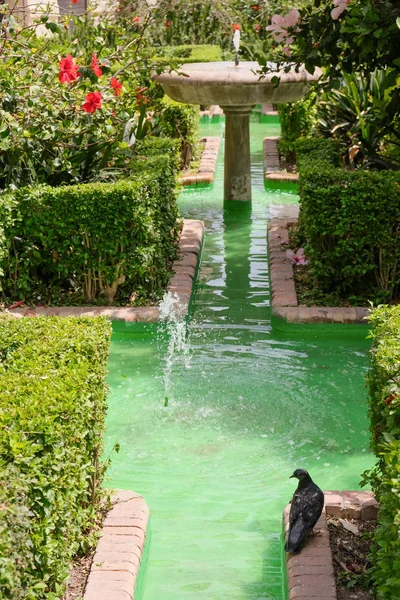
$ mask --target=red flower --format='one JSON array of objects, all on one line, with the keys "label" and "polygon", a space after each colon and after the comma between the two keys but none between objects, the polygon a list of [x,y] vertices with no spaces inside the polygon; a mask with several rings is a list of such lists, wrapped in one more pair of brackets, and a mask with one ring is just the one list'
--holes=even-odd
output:
[{"label": "red flower", "polygon": [[98,109],[102,109],[102,102],[101,104],[102,96],[100,92],[92,92],[87,94],[86,98],[86,102],[84,103],[82,107],[85,112],[92,114]]},{"label": "red flower", "polygon": [[260,32],[261,26],[260,24],[256,24],[254,28],[256,33],[259,33]]},{"label": "red flower", "polygon": [[91,66],[94,73],[97,77],[101,77],[102,76],[102,72],[99,66],[97,57],[95,53],[93,53],[92,56],[92,61]]},{"label": "red flower", "polygon": [[384,402],[388,407],[391,404],[396,397],[394,394],[390,394],[384,401]]},{"label": "red flower", "polygon": [[240,24],[234,23],[232,26],[233,30],[235,31],[239,30],[240,32],[241,28]]},{"label": "red flower", "polygon": [[132,23],[137,24],[141,23],[140,22],[140,18],[139,16],[135,16],[132,21]]},{"label": "red flower", "polygon": [[119,96],[122,90],[122,85],[117,79],[113,78],[111,78],[110,83],[111,88],[114,89],[114,94],[115,96]]},{"label": "red flower", "polygon": [[251,8],[256,11],[258,11],[262,8],[258,5],[253,5]]},{"label": "red flower", "polygon": [[72,5],[73,4],[77,4],[79,0],[71,0]]},{"label": "red flower", "polygon": [[167,20],[165,23],[166,30],[167,29],[169,29],[171,25],[171,21]]},{"label": "red flower", "polygon": [[79,75],[78,70],[79,70],[79,66],[75,64],[74,60],[72,55],[68,55],[60,61],[59,66],[60,70],[58,78],[61,83],[65,83],[68,85],[72,82],[77,80]]},{"label": "red flower", "polygon": [[142,93],[148,90],[148,87],[144,87],[142,88],[138,88],[136,93],[136,97],[137,105],[140,106],[143,104],[147,104],[151,101],[150,100],[147,96],[142,95],[144,94]]}]

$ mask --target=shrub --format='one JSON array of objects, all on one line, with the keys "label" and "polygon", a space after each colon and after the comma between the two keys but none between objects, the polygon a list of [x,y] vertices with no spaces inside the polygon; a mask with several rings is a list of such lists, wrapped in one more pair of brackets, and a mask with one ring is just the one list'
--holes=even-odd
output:
[{"label": "shrub", "polygon": [[[138,159],[140,176],[113,184],[91,184],[54,188],[47,187],[25,188],[0,196],[0,214],[11,206],[13,220],[3,228],[8,251],[0,263],[4,273],[2,280],[3,291],[9,297],[36,301],[37,295],[43,300],[91,302],[104,296],[108,303],[112,303],[118,290],[122,286],[121,296],[126,301],[132,293],[147,298],[156,296],[168,281],[170,265],[176,255],[177,222],[176,189],[176,145],[166,142],[172,152],[164,155]],[[154,144],[142,145],[142,151],[155,152]]]},{"label": "shrub", "polygon": [[379,525],[375,531],[373,554],[373,573],[378,599],[383,600],[391,600],[400,597],[400,334],[400,306],[391,307],[381,306],[372,312],[370,319],[373,325],[371,335],[373,342],[371,353],[371,364],[368,375],[369,393],[369,414],[371,421],[372,447],[379,460],[375,468],[366,475],[380,504],[378,519]]},{"label": "shrub", "polygon": [[195,62],[217,62],[222,60],[222,51],[220,47],[216,45],[207,44],[200,45],[191,44],[187,45],[169,46],[164,46],[153,48],[153,49],[156,54],[153,61],[157,64],[162,63],[168,65],[173,58],[180,64]]},{"label": "shrub", "polygon": [[180,140],[181,164],[182,169],[188,168],[192,159],[195,147],[198,141],[199,106],[176,102],[165,96],[160,103],[160,113],[158,125],[161,135],[171,138],[176,138]]},{"label": "shrub", "polygon": [[297,158],[297,162],[300,163],[303,159],[310,162],[315,161],[323,161],[337,167],[341,166],[340,155],[340,147],[338,141],[331,139],[325,139],[321,137],[300,137],[295,143],[295,150]]},{"label": "shrub", "polygon": [[366,294],[382,301],[395,297],[400,279],[399,271],[400,249],[397,232],[400,226],[400,172],[348,171],[334,167],[326,161],[319,158],[320,152],[313,151],[307,160],[303,155],[300,161],[300,212],[299,225],[300,233],[305,242],[306,254],[310,261],[310,272],[318,287],[326,292],[335,291],[360,295]]},{"label": "shrub", "polygon": [[296,158],[295,151],[295,143],[300,137],[309,135],[313,127],[315,109],[312,98],[307,98],[296,102],[278,104],[278,109],[281,128],[281,135],[278,142],[278,147],[280,155],[284,157],[286,161],[294,163]]},{"label": "shrub", "polygon": [[62,595],[71,559],[80,548],[85,549],[94,520],[104,468],[100,458],[102,452],[107,388],[105,382],[111,327],[105,319],[48,317],[17,320],[3,314],[0,318],[0,515],[0,566],[0,597],[5,598],[39,600],[55,600]]}]

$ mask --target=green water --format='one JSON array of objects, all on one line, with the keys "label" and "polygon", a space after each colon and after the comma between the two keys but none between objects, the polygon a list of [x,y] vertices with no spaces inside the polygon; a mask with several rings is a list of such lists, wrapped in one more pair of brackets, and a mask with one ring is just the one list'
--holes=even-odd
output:
[{"label": "green water", "polygon": [[[305,327],[286,332],[271,328],[266,236],[266,222],[272,216],[291,214],[298,198],[289,192],[264,191],[262,169],[262,137],[277,134],[277,124],[251,123],[253,182],[252,211],[224,211],[222,199],[222,154],[219,161],[215,188],[186,189],[178,200],[183,216],[202,219],[206,226],[206,239],[188,333],[187,352],[173,357],[168,407],[164,408],[167,337],[154,327],[115,326],[110,359],[110,387],[107,442],[107,453],[117,441],[122,446],[119,454],[113,455],[109,475],[112,486],[132,489],[144,496],[151,510],[151,539],[139,600],[281,600],[285,597],[281,537],[281,512],[293,493],[294,483],[288,476],[298,467],[308,468],[316,482],[326,489],[357,489],[361,472],[375,462],[367,450],[369,437],[366,414],[364,378],[368,362],[365,327],[336,328],[332,327]],[[223,122],[202,125],[203,134],[220,135],[223,130]]]}]

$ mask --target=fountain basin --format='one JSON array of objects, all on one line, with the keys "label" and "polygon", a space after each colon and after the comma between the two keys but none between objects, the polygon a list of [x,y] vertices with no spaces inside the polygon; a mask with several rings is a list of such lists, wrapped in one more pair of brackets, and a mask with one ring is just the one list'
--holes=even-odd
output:
[{"label": "fountain basin", "polygon": [[[182,66],[178,72],[165,73],[155,76],[156,80],[161,83],[166,93],[173,99],[179,102],[193,104],[228,106],[247,105],[253,105],[261,103],[273,103],[294,102],[299,100],[303,97],[311,82],[316,80],[320,75],[320,71],[311,76],[302,66],[297,73],[293,67],[289,72],[269,73],[261,80],[258,72],[261,67],[257,62],[242,62],[237,66],[230,62],[212,62],[210,63],[190,63]],[[272,80],[278,74],[280,78],[280,84],[275,87]]]}]

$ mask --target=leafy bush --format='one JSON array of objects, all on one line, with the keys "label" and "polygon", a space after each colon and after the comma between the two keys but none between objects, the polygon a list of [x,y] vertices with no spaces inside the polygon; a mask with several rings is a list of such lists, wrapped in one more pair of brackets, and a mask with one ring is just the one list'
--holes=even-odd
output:
[{"label": "leafy bush", "polygon": [[2,314],[0,318],[0,475],[0,597],[5,598],[39,600],[57,600],[62,594],[72,556],[91,541],[90,533],[94,520],[105,465],[100,461],[103,446],[104,424],[107,388],[105,382],[111,327],[105,319],[51,317],[17,320]]},{"label": "leafy bush", "polygon": [[278,109],[281,128],[281,135],[278,142],[278,147],[280,155],[284,157],[287,162],[294,163],[296,158],[295,151],[295,143],[300,137],[309,135],[313,128],[315,117],[315,106],[313,106],[313,98],[311,97],[292,103],[286,103],[278,104]]},{"label": "leafy bush", "polygon": [[369,394],[369,414],[371,421],[372,447],[379,460],[375,468],[366,475],[380,504],[378,519],[379,525],[375,531],[372,560],[373,564],[373,575],[378,599],[383,600],[391,600],[400,597],[400,335],[400,306],[391,307],[381,306],[372,312],[370,320],[373,325],[371,335],[373,342],[371,353],[371,366],[368,374]]},{"label": "leafy bush", "polygon": [[[4,226],[4,242],[8,251],[0,262],[4,274],[2,281],[3,290],[7,297],[37,301],[37,295],[42,301],[69,302],[92,302],[105,297],[108,303],[112,303],[119,288],[121,297],[126,303],[133,292],[139,297],[156,297],[168,281],[170,265],[176,255],[177,222],[176,189],[176,143],[167,139],[164,145],[170,147],[170,154],[139,159],[136,171],[139,176],[113,184],[91,184],[54,188],[46,187],[24,188],[0,196],[0,212],[11,211],[12,218]],[[142,151],[158,151],[153,143],[142,144]]]},{"label": "leafy bush", "polygon": [[335,291],[366,296],[378,300],[388,300],[396,296],[400,279],[399,269],[400,251],[398,232],[400,225],[400,173],[394,171],[378,172],[358,170],[350,171],[334,167],[325,160],[318,159],[319,152],[313,152],[307,160],[303,155],[300,161],[300,212],[299,225],[301,236],[305,241],[306,254],[310,262],[310,272],[318,287],[326,292]]},{"label": "leafy bush", "polygon": [[363,164],[368,167],[385,169],[399,167],[400,161],[391,161],[383,155],[384,145],[395,145],[400,137],[400,123],[392,118],[392,93],[396,85],[396,71],[387,69],[384,71],[376,71],[366,76],[344,73],[341,80],[339,89],[332,89],[323,93],[318,100],[318,129],[323,135],[332,136],[339,140],[346,152],[347,161],[352,166]]},{"label": "leafy bush", "polygon": [[189,167],[193,156],[194,150],[199,138],[198,128],[199,120],[199,106],[195,105],[185,104],[177,102],[165,96],[160,103],[160,115],[158,121],[158,125],[161,135],[171,138],[176,138],[180,140],[181,162],[181,168],[184,169]]}]

